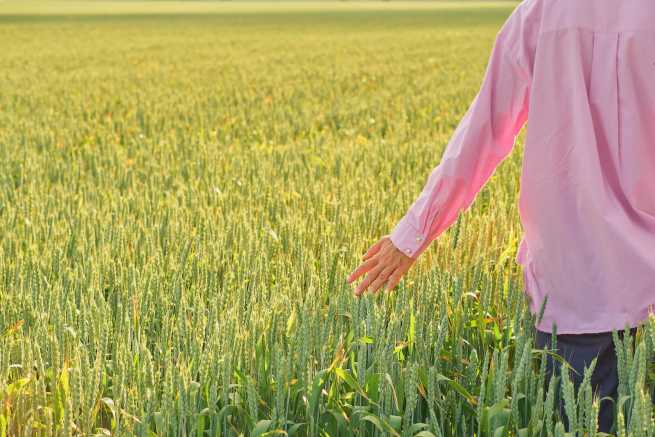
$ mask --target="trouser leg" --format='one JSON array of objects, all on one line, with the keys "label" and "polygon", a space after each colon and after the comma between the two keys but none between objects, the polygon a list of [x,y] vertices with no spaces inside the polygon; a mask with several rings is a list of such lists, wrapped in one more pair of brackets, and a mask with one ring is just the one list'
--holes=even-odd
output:
[{"label": "trouser leg", "polygon": [[[592,391],[597,394],[599,398],[611,397],[600,402],[598,422],[599,431],[609,433],[614,421],[614,405],[617,399],[618,379],[617,359],[611,332],[576,334],[561,334],[557,335],[556,353],[563,357],[575,371],[568,371],[576,391],[582,381],[584,374],[584,368],[589,366],[594,357],[597,357],[597,363],[591,378]],[[535,337],[536,347],[541,348],[545,347],[550,348],[552,334],[536,330]],[[553,372],[561,376],[561,364],[548,355],[546,367],[547,375],[547,384]],[[558,393],[557,402],[565,428],[569,429],[568,418],[565,413],[563,399]],[[631,333],[634,345],[634,336],[637,328],[632,328]],[[618,331],[619,337],[623,339],[623,331]]]}]

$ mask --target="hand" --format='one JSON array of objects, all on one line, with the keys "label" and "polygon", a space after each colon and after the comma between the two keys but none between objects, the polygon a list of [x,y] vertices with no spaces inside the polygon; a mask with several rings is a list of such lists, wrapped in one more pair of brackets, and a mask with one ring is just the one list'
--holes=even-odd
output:
[{"label": "hand", "polygon": [[406,255],[396,247],[391,241],[388,235],[385,235],[377,242],[371,246],[363,256],[363,262],[347,277],[347,282],[351,283],[364,273],[369,272],[368,274],[355,290],[355,294],[358,298],[370,285],[372,293],[376,293],[381,286],[386,282],[386,290],[393,289],[416,260]]}]

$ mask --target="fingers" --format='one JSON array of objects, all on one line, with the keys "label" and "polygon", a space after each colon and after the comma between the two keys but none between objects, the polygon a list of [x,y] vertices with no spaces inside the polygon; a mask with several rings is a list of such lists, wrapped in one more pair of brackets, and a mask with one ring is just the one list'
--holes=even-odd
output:
[{"label": "fingers", "polygon": [[352,282],[364,273],[372,268],[377,264],[377,259],[373,258],[362,263],[349,275],[347,279],[348,283]]},{"label": "fingers", "polygon": [[356,289],[355,294],[358,296],[362,294],[373,280],[375,280],[383,269],[383,266],[376,266],[368,273],[364,280],[360,283]]},{"label": "fingers", "polygon": [[364,279],[355,290],[354,294],[359,297],[370,288],[371,293],[377,293],[383,286],[387,291],[395,288],[405,273],[416,260],[408,257],[394,246],[387,236],[383,236],[380,240],[371,246],[363,256],[364,260],[347,278],[347,282],[351,283],[365,273],[368,272]]},{"label": "fingers", "polygon": [[396,269],[389,277],[386,286],[385,290],[390,290],[396,287],[404,274],[404,271],[401,269]]},{"label": "fingers", "polygon": [[376,279],[371,283],[370,288],[371,293],[375,294],[386,281],[395,270],[396,268],[395,266],[391,266],[382,270]]}]

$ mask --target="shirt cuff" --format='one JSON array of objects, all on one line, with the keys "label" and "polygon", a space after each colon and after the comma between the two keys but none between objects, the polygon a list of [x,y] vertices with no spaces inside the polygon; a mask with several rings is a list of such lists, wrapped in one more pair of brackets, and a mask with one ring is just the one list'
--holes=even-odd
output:
[{"label": "shirt cuff", "polygon": [[411,223],[407,213],[396,225],[390,234],[390,239],[394,246],[400,250],[406,255],[412,258],[417,258],[422,252],[423,247],[426,242],[426,236],[421,232]]}]

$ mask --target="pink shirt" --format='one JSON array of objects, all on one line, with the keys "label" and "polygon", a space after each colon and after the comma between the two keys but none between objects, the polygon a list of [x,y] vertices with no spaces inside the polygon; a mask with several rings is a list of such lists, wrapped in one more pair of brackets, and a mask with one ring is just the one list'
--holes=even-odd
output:
[{"label": "pink shirt", "polygon": [[450,139],[439,165],[433,169],[422,192],[389,235],[395,246],[415,259],[469,206],[501,161],[512,151],[517,134],[528,119],[520,183],[519,208],[524,234],[514,260],[522,266],[530,310],[536,315],[548,294],[543,318],[536,328],[550,333],[555,322],[558,333],[590,333],[636,326],[646,319],[655,301],[655,0],[523,0],[513,11],[496,36],[481,88]]}]

